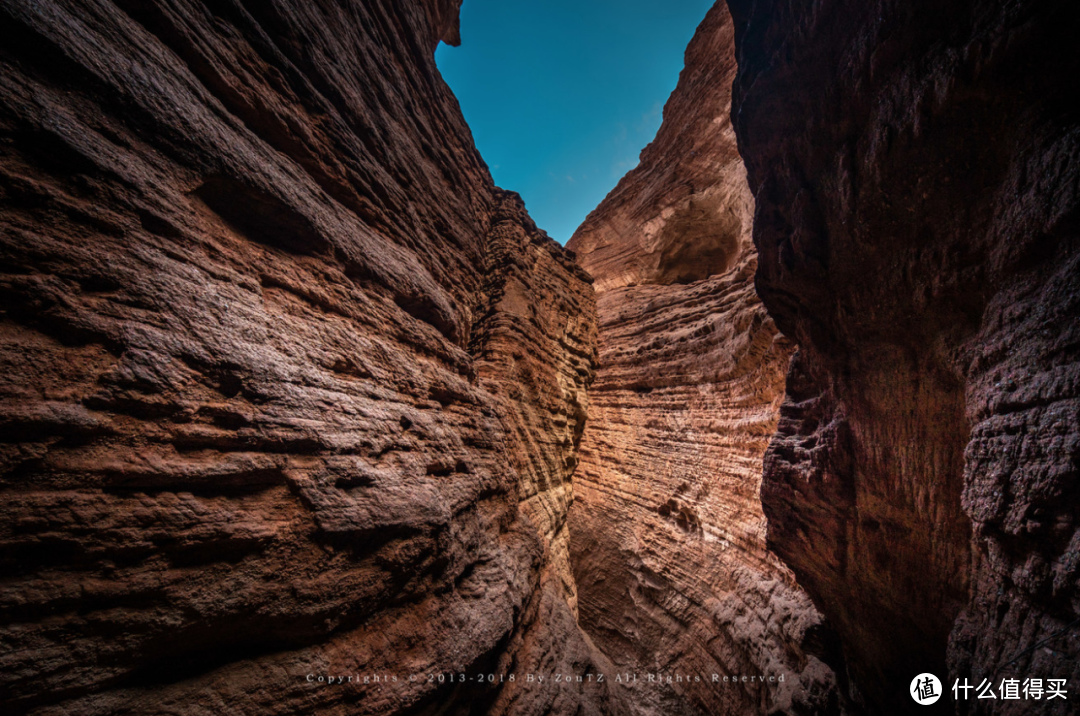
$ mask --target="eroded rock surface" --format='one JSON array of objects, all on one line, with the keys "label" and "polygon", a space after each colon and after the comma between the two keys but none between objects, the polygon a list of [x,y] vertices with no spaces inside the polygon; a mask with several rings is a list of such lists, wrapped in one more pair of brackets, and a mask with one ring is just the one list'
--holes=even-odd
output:
[{"label": "eroded rock surface", "polygon": [[[737,27],[739,73],[735,88],[735,125],[756,202],[755,241],[759,252],[758,291],[782,331],[798,343],[777,436],[768,451],[762,497],[769,520],[769,541],[839,631],[854,681],[851,692],[874,713],[904,712],[905,692],[914,674],[927,671],[975,682],[1029,677],[1080,680],[1080,540],[1078,472],[1080,461],[1080,266],[1080,130],[1075,39],[1080,23],[1074,4],[1052,1],[997,3],[730,0]],[[1032,714],[1074,712],[1076,694],[1070,700],[967,700],[959,713]]]},{"label": "eroded rock surface", "polygon": [[[518,197],[496,189],[432,57],[439,40],[456,41],[457,2],[5,1],[0,4],[0,550],[0,709],[5,713],[391,714],[396,713],[621,713],[598,685],[498,683],[501,674],[596,672],[593,651],[577,628],[565,530],[570,487],[595,359],[595,308],[588,277],[529,220]],[[438,674],[495,674],[495,685],[450,684]],[[307,676],[353,678],[342,686],[313,685]]]},{"label": "eroded rock surface", "polygon": [[[636,167],[589,217],[568,244],[597,281],[601,367],[590,393],[589,415],[575,481],[570,533],[582,625],[621,672],[638,673],[638,682],[630,684],[634,714],[828,713],[838,708],[834,674],[815,654],[828,647],[829,636],[810,600],[765,545],[765,521],[758,496],[762,456],[776,424],[790,350],[753,291],[756,256],[750,238],[753,205],[730,122],[730,90],[735,71],[732,21],[723,3],[718,3],[703,21],[686,52],[686,67],[665,109],[662,127]],[[713,676],[783,676],[783,683],[712,683]],[[649,673],[663,679],[663,684],[647,683]]]}]

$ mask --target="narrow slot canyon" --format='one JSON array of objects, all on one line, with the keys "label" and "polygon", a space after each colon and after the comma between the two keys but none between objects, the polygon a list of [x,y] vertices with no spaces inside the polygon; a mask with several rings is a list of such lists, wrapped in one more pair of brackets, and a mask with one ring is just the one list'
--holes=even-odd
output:
[{"label": "narrow slot canyon", "polygon": [[[1058,716],[1080,712],[1080,100],[1080,12],[1066,1],[718,0],[700,22],[654,141],[563,247],[535,223],[519,194],[497,187],[433,53],[462,41],[461,0],[0,0],[0,713],[42,716],[249,714],[372,716],[869,716],[916,713]],[[939,680],[929,696],[918,676]]]},{"label": "narrow slot canyon", "polygon": [[[754,206],[730,119],[731,89],[736,73],[733,22],[721,2],[708,13],[686,51],[686,68],[665,108],[663,126],[642,157],[566,245],[595,280],[598,315],[599,369],[589,392],[589,413],[574,481],[575,500],[570,512],[570,536],[581,626],[620,672],[640,675],[628,685],[628,714],[840,713],[833,670],[821,660],[830,638],[827,626],[792,574],[766,546],[766,524],[759,496],[764,452],[777,425],[792,344],[781,336],[753,290],[757,258],[751,236]],[[711,675],[784,677],[783,683],[714,684]],[[647,673],[664,681],[652,684]]]}]

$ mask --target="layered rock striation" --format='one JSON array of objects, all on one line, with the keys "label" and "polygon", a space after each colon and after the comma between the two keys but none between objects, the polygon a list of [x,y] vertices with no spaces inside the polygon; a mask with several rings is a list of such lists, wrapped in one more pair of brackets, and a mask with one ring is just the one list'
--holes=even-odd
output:
[{"label": "layered rock striation", "polygon": [[585,674],[601,668],[577,625],[566,525],[570,486],[594,368],[596,325],[591,280],[528,217],[519,198],[494,187],[454,99],[435,68],[433,51],[440,40],[457,41],[457,2],[318,2],[0,1],[0,366],[0,710],[7,714],[224,713],[236,714],[617,713],[603,684],[512,682],[513,672]]},{"label": "layered rock striation", "polygon": [[830,643],[829,632],[807,596],[765,544],[765,520],[758,497],[763,453],[776,425],[790,349],[753,291],[756,254],[750,238],[753,205],[728,113],[735,68],[732,20],[720,2],[706,16],[686,52],[686,66],[667,105],[657,138],[642,152],[641,161],[586,220],[568,244],[597,282],[600,366],[593,386],[570,519],[571,550],[578,587],[581,624],[620,672],[639,675],[629,685],[633,714],[831,713],[839,708],[834,675],[818,656]]},{"label": "layered rock striation", "polygon": [[[930,670],[947,682],[1035,678],[1080,681],[1080,538],[1078,476],[1080,461],[1080,251],[1080,118],[1075,78],[1080,59],[1074,49],[1080,15],[1066,2],[972,3],[733,0],[739,66],[734,105],[735,127],[756,204],[754,239],[759,252],[758,292],[780,329],[798,344],[777,435],[769,448],[762,491],[770,542],[838,630],[853,681],[849,692],[875,713],[901,713],[912,676]],[[1061,700],[976,700],[973,696],[956,707],[959,713],[1029,714],[1066,713],[1075,706]],[[952,692],[937,708],[951,710]]]}]

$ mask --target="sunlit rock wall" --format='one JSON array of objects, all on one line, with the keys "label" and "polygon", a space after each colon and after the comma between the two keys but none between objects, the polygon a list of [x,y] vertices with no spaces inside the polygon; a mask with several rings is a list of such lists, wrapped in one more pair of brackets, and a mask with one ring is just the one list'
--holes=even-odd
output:
[{"label": "sunlit rock wall", "polygon": [[[0,14],[0,712],[41,714],[177,714],[612,713],[603,686],[499,681],[513,672],[581,674],[599,669],[576,624],[565,520],[595,354],[595,304],[588,277],[529,220],[519,198],[496,189],[432,57],[439,39],[456,41],[457,2],[22,1],[3,0]],[[353,678],[335,687],[309,683],[308,676]],[[436,676],[452,673],[475,679],[464,686]],[[495,675],[495,685],[474,685],[480,672]]]},{"label": "sunlit rock wall", "polygon": [[[758,290],[781,330],[798,344],[779,430],[768,452],[762,496],[769,522],[769,541],[838,630],[854,681],[850,691],[874,713],[907,713],[909,681],[919,672],[935,672],[947,683],[1015,678],[1067,679],[1073,692],[1080,681],[1080,541],[1078,473],[1080,462],[1080,126],[1075,41],[1080,24],[1075,4],[1052,0],[1006,3],[733,0],[739,65],[733,116],[756,205],[754,239],[759,251]],[[1068,699],[966,700],[959,713],[1072,714],[1077,694]],[[951,711],[952,691],[938,708]]]},{"label": "sunlit rock wall", "polygon": [[[816,611],[789,573],[765,547],[765,522],[758,495],[764,450],[776,424],[790,350],[753,291],[756,254],[750,240],[753,205],[728,114],[735,70],[732,22],[722,2],[709,12],[686,51],[686,67],[667,105],[658,138],[642,153],[641,162],[587,219],[568,245],[597,282],[601,365],[593,388],[571,512],[571,550],[578,584],[581,625],[622,672],[639,674],[630,703],[637,714],[829,713],[836,710],[835,675],[818,657],[832,642]],[[736,684],[712,681],[712,675],[756,678]],[[783,682],[757,683],[759,675],[783,677]],[[665,684],[647,683],[648,674],[659,676]]]}]

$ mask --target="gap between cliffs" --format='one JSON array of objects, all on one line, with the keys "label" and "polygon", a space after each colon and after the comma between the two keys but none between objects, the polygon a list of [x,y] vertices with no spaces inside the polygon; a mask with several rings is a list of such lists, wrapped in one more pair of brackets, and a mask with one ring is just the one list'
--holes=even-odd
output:
[{"label": "gap between cliffs", "polygon": [[[594,278],[597,295],[599,367],[589,393],[588,420],[573,481],[575,497],[569,519],[571,557],[577,583],[580,624],[620,672],[642,675],[628,686],[630,711],[641,716],[659,714],[838,713],[840,700],[835,673],[824,661],[836,640],[793,575],[766,546],[766,520],[759,497],[764,453],[777,424],[792,345],[780,335],[753,289],[758,256],[751,240],[754,206],[730,118],[731,88],[736,74],[734,25],[724,2],[711,8],[685,52],[685,70],[664,109],[663,124],[639,162],[585,221],[566,245]],[[753,681],[716,685],[711,676],[756,676]],[[661,684],[647,682],[646,673],[661,677]]]}]

